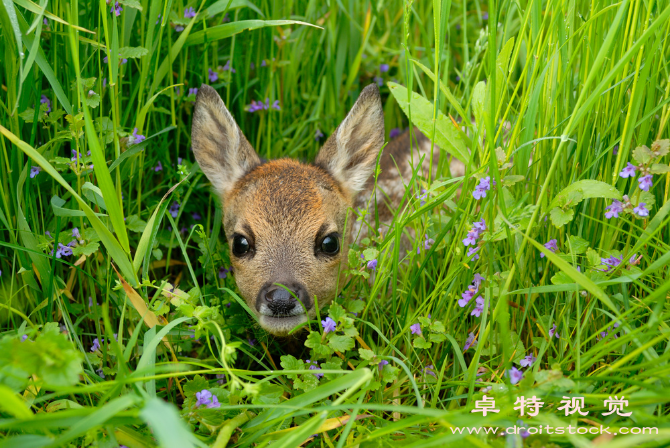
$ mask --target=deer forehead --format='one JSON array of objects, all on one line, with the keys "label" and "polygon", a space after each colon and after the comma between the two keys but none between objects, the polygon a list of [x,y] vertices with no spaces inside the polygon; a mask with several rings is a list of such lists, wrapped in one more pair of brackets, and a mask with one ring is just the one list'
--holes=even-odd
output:
[{"label": "deer forehead", "polygon": [[235,186],[225,198],[225,226],[228,233],[239,232],[247,225],[259,238],[284,236],[299,239],[303,237],[313,238],[316,233],[325,226],[331,231],[343,232],[344,218],[349,204],[339,185],[326,171],[318,167],[288,159],[279,159],[257,166],[238,181]]}]

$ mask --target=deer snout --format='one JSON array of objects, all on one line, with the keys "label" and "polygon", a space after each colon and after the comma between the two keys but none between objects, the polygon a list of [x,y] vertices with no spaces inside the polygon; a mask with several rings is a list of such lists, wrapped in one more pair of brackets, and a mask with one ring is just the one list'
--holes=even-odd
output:
[{"label": "deer snout", "polygon": [[257,298],[256,305],[257,309],[261,315],[276,317],[289,317],[305,313],[311,309],[312,305],[306,290],[304,286],[298,283],[267,283],[260,291]]}]

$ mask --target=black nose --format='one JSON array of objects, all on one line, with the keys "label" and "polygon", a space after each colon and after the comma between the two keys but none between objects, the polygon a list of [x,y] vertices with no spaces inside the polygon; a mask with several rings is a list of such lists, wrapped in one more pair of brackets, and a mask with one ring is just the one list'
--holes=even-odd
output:
[{"label": "black nose", "polygon": [[297,283],[267,283],[261,290],[258,295],[256,304],[258,311],[262,314],[275,316],[279,317],[299,314],[310,309],[312,305],[306,290],[301,284]]}]

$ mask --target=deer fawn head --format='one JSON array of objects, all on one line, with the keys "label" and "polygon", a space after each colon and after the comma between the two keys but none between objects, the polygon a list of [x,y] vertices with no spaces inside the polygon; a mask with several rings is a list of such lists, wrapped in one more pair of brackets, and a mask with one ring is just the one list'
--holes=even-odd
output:
[{"label": "deer fawn head", "polygon": [[313,165],[284,158],[263,163],[243,134],[216,91],[204,84],[198,92],[192,127],[192,147],[198,163],[222,201],[224,216],[223,222],[236,281],[241,294],[263,328],[276,336],[287,335],[294,327],[316,316],[315,304],[321,307],[331,302],[335,296],[342,266],[346,263],[350,228],[345,228],[348,211],[357,195],[362,191],[375,166],[376,158],[384,142],[384,126],[382,105],[376,84],[366,87],[347,116],[319,152]]}]

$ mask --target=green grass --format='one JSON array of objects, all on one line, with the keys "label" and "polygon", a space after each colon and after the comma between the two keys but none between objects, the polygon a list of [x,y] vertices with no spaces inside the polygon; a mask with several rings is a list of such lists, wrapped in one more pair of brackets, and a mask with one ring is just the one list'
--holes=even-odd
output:
[{"label": "green grass", "polygon": [[[667,149],[670,90],[670,5],[665,1],[603,3],[583,1],[401,2],[225,0],[196,3],[126,0],[118,17],[105,2],[5,1],[0,15],[0,446],[152,447],[295,446],[442,446],[451,442],[477,446],[589,446],[595,435],[453,435],[453,426],[509,427],[519,420],[515,399],[537,395],[545,404],[537,417],[523,419],[526,426],[657,427],[658,435],[615,435],[608,446],[665,446],[670,440],[669,398],[670,182]],[[301,356],[288,355],[284,344],[262,333],[242,306],[232,273],[221,279],[218,272],[230,266],[221,226],[221,211],[190,151],[190,122],[195,98],[187,91],[206,83],[215,87],[261,157],[287,156],[310,160],[346,114],[363,87],[378,80],[382,87],[387,132],[415,124],[447,153],[465,159],[466,176],[452,180],[443,161],[434,180],[418,174],[407,181],[407,204],[397,211],[392,229],[352,248],[348,279],[336,304],[320,311],[339,322],[338,331],[326,334],[315,320]],[[475,296],[464,308],[458,304],[477,272],[485,278],[477,292],[484,301],[480,316],[473,315]],[[653,176],[649,191],[639,189],[640,169],[629,179],[618,175],[628,162],[649,167]],[[488,229],[477,238],[479,260],[469,256],[463,242],[475,222],[484,219]],[[564,396],[583,397],[589,414],[565,416],[558,408]],[[602,415],[609,396],[625,396],[633,416]],[[486,392],[501,412],[485,416],[470,412]],[[197,406],[195,393],[206,389],[218,398],[220,409]],[[605,218],[606,206],[627,198],[631,204],[619,217]],[[73,227],[81,233],[72,255],[57,258],[58,246],[74,240]],[[248,113],[245,107],[265,98],[282,109]],[[485,175],[497,184],[480,200],[472,195]],[[379,261],[371,282],[361,256]],[[412,246],[401,259],[399,243],[408,229]],[[319,379],[303,360],[317,361],[325,375]],[[643,201],[650,212],[645,218],[632,211]],[[528,368],[518,363],[529,354],[538,359]],[[508,373],[514,368],[524,373],[517,383]],[[217,81],[208,81],[209,69],[219,70]],[[624,260],[609,270],[602,260]],[[478,343],[463,351],[470,333]],[[184,19],[187,6],[200,14]],[[556,239],[555,253],[542,245]],[[147,140],[134,141],[133,128]]]}]

